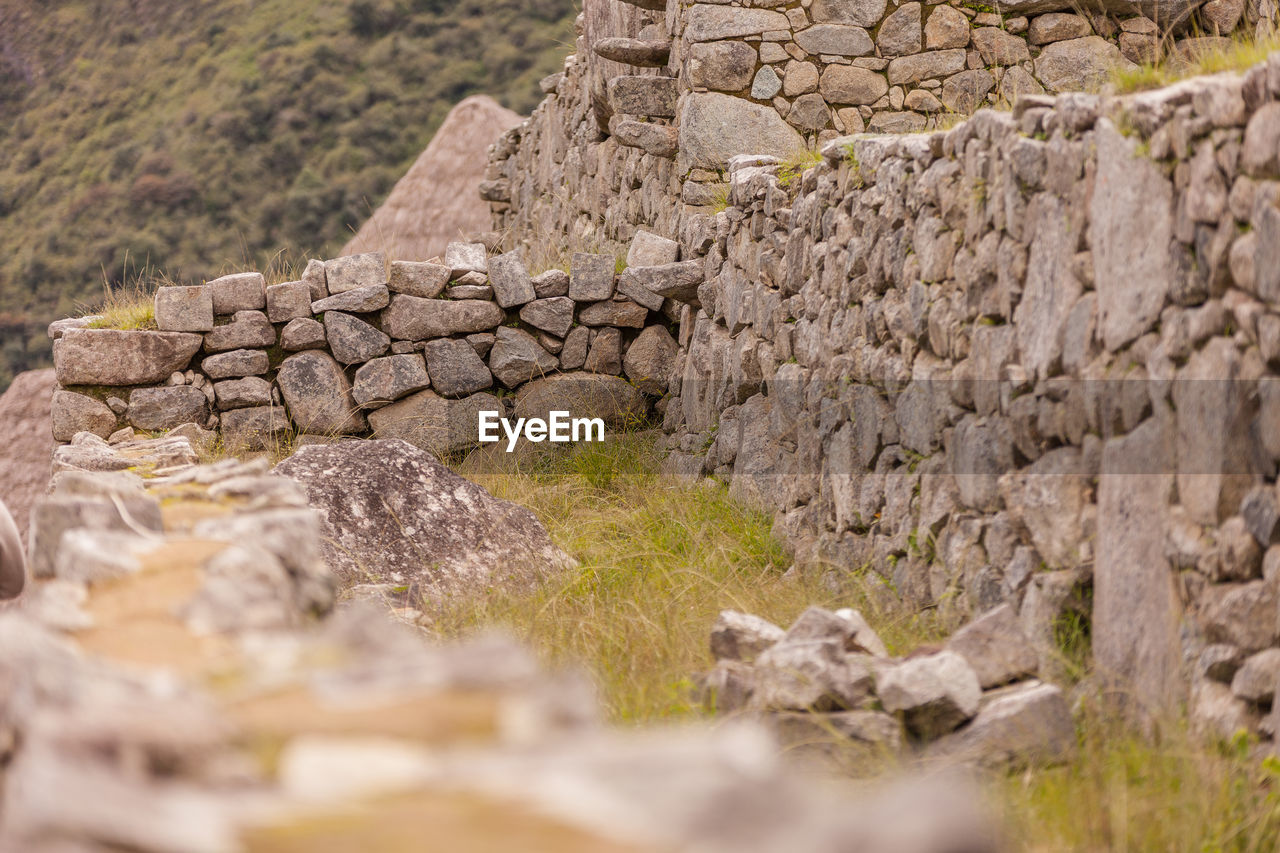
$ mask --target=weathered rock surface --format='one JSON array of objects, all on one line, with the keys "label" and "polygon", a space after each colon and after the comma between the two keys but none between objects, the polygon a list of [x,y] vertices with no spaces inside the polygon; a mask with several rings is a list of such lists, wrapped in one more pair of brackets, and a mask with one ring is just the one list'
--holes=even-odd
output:
[{"label": "weathered rock surface", "polygon": [[428,299],[399,294],[392,298],[389,307],[382,313],[382,329],[393,338],[401,340],[417,340],[486,331],[501,325],[506,315],[495,303],[475,300],[456,301]]},{"label": "weathered rock surface", "polygon": [[209,415],[209,402],[202,390],[189,386],[135,389],[129,393],[127,420],[135,428],[149,430],[168,430],[186,423],[204,424]]},{"label": "weathered rock surface", "polygon": [[427,387],[431,382],[422,354],[402,354],[374,359],[364,364],[357,370],[352,392],[355,403],[362,406],[374,402],[389,403]]},{"label": "weathered rock surface", "polygon": [[201,335],[173,332],[125,331],[101,329],[68,329],[54,345],[54,362],[58,382],[62,385],[140,385],[163,382],[174,372],[185,369],[202,344]]},{"label": "weathered rock surface", "polygon": [[386,439],[400,439],[442,458],[478,445],[480,411],[487,411],[502,415],[504,411],[501,401],[491,394],[478,393],[459,399],[448,399],[428,389],[369,413],[369,425],[376,437]]},{"label": "weathered rock surface", "polygon": [[547,419],[551,411],[568,411],[572,417],[587,418],[600,418],[610,427],[632,426],[643,421],[648,411],[648,402],[640,391],[618,376],[581,374],[558,374],[535,380],[521,387],[517,393],[514,414],[518,417]]},{"label": "weathered rock surface", "polygon": [[1074,754],[1076,743],[1075,729],[1065,696],[1058,686],[1032,681],[997,692],[964,728],[937,741],[927,751],[930,756],[971,761],[990,766],[1045,764],[1064,761]]},{"label": "weathered rock surface", "polygon": [[84,431],[92,433],[106,439],[117,427],[117,416],[108,406],[92,397],[63,390],[53,392],[51,414],[53,438],[57,441],[69,442],[75,434]]},{"label": "weathered rock surface", "polygon": [[424,351],[434,390],[447,398],[464,396],[492,387],[493,377],[489,369],[471,344],[464,340],[447,339],[427,342]]},{"label": "weathered rock surface", "polygon": [[522,384],[546,375],[557,369],[559,361],[539,345],[532,335],[520,329],[501,327],[496,331],[496,340],[489,354],[489,367],[495,377],[508,388],[515,388]]},{"label": "weathered rock surface", "polygon": [[875,689],[887,711],[903,714],[908,729],[920,737],[933,739],[953,730],[977,714],[981,697],[981,687],[977,676],[962,656],[950,651],[943,651],[932,655],[911,659],[895,665],[883,667],[876,672]]},{"label": "weathered rock surface", "polygon": [[325,261],[324,270],[328,294],[334,295],[362,288],[388,284],[385,256],[379,252],[373,252],[342,257]]},{"label": "weathered rock surface", "polygon": [[715,659],[749,662],[783,639],[785,632],[777,626],[759,617],[731,610],[725,610],[720,613],[711,633],[710,648]]},{"label": "weathered rock surface", "polygon": [[985,689],[1036,674],[1038,666],[1038,657],[1033,646],[1023,630],[1017,614],[1010,605],[1004,604],[982,615],[959,630],[947,642],[947,648],[963,657],[977,675],[981,687]]},{"label": "weathered rock surface", "polygon": [[306,351],[289,357],[282,363],[277,376],[277,381],[292,420],[301,432],[313,434],[349,434],[363,432],[366,427],[365,417],[355,409],[350,385],[340,365],[329,354],[319,351]]},{"label": "weathered rock surface", "polygon": [[427,453],[401,440],[375,440],[303,448],[276,467],[276,474],[299,481],[306,489],[311,504],[322,516],[326,539],[325,554],[331,566],[346,578],[412,585],[417,593],[433,597],[479,593],[496,584],[516,589],[569,568],[571,560],[553,545],[545,529],[528,510],[493,497],[482,488],[455,475]]}]

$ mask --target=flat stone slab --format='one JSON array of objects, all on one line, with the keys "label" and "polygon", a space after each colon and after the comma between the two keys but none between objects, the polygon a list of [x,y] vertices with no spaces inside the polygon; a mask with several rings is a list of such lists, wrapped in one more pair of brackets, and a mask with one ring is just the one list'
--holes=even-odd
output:
[{"label": "flat stone slab", "polygon": [[172,373],[186,369],[203,342],[202,335],[192,333],[93,329],[67,329],[54,346],[54,360],[57,379],[62,386],[85,385],[104,385],[117,386],[155,384],[167,380]]}]

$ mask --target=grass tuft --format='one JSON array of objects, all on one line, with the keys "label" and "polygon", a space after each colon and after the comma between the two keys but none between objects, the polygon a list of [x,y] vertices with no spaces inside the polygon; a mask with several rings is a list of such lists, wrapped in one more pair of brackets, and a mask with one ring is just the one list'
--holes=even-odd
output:
[{"label": "grass tuft", "polygon": [[799,181],[807,170],[823,162],[823,157],[818,150],[803,149],[794,153],[784,160],[780,166],[778,177],[783,187],[790,188]]},{"label": "grass tuft", "polygon": [[1249,35],[1238,34],[1227,39],[1208,40],[1190,53],[1176,51],[1154,62],[1143,63],[1135,68],[1117,68],[1111,73],[1110,82],[1115,91],[1120,94],[1156,89],[1190,77],[1226,72],[1241,72],[1265,60],[1269,54],[1280,49],[1280,35],[1273,34],[1259,40]]}]

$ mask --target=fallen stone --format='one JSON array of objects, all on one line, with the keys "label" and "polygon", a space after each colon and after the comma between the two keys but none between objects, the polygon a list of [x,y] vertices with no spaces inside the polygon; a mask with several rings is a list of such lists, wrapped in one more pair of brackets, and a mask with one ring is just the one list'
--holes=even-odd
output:
[{"label": "fallen stone", "polygon": [[804,710],[829,711],[854,709],[871,695],[873,680],[868,658],[847,655],[838,642],[830,640],[808,640],[782,643],[773,646],[757,657],[753,675],[754,691],[751,700],[752,707],[761,710]]},{"label": "fallen stone", "polygon": [[387,285],[388,279],[385,257],[381,252],[373,252],[342,257],[324,261],[324,268],[328,294],[333,295],[372,286]]},{"label": "fallen stone", "polygon": [[710,646],[712,655],[718,660],[728,660],[749,662],[783,639],[785,632],[777,626],[756,616],[731,610],[723,610],[719,615],[711,633]]},{"label": "fallen stone", "polygon": [[973,669],[983,690],[1037,674],[1038,658],[1034,647],[1024,632],[1017,614],[1009,604],[1003,604],[982,615],[959,630],[947,641],[946,648],[964,658]]},{"label": "fallen stone", "polygon": [[202,343],[201,335],[174,332],[130,331],[99,329],[67,329],[55,345],[53,351],[57,381],[62,386],[85,385],[101,385],[120,386],[153,384],[165,381],[173,372],[185,370]]},{"label": "fallen stone", "polygon": [[432,456],[401,440],[375,440],[305,447],[276,467],[276,473],[301,482],[323,521],[325,555],[330,565],[343,577],[411,585],[418,593],[436,597],[478,594],[496,585],[519,589],[571,567],[573,561],[553,545],[545,529],[529,510],[495,498],[477,485],[455,475]]},{"label": "fallen stone", "polygon": [[846,608],[834,612],[815,606],[809,606],[787,631],[785,637],[787,642],[794,642],[814,640],[830,640],[838,642],[845,652],[866,654],[882,658],[888,657],[888,651],[879,637],[858,611]]},{"label": "fallen stone", "polygon": [[796,749],[835,748],[832,757],[838,760],[842,758],[841,749],[857,745],[870,748],[871,754],[880,753],[882,757],[896,756],[903,751],[904,734],[902,725],[895,717],[882,712],[870,710],[853,710],[818,714],[785,712],[770,714],[768,721],[780,743],[790,753]]},{"label": "fallen stone", "polygon": [[929,656],[910,659],[896,665],[884,667],[877,672],[876,691],[885,709],[892,713],[902,712],[908,730],[926,740],[935,739],[955,729],[977,713],[982,693],[978,677],[963,657],[952,651],[943,651]]},{"label": "fallen stone", "polygon": [[748,705],[754,689],[753,669],[750,665],[734,660],[718,660],[710,672],[706,673],[700,681],[704,704],[712,711],[723,714],[728,714],[745,709]]},{"label": "fallen stone", "polygon": [[973,720],[959,731],[941,738],[928,749],[927,756],[974,762],[989,767],[1040,765],[1065,761],[1075,753],[1075,727],[1065,698],[1059,686],[1037,682],[1004,689],[986,702]]}]

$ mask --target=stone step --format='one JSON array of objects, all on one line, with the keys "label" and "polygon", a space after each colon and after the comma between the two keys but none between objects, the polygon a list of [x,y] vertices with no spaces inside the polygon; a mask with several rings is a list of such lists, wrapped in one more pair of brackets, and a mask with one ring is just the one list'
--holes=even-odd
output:
[{"label": "stone step", "polygon": [[594,52],[602,58],[639,67],[665,67],[669,61],[671,45],[669,41],[645,40],[619,37],[602,39],[593,46]]},{"label": "stone step", "polygon": [[609,81],[607,91],[610,106],[615,114],[663,118],[675,118],[680,85],[675,78],[649,76],[619,76]]}]

